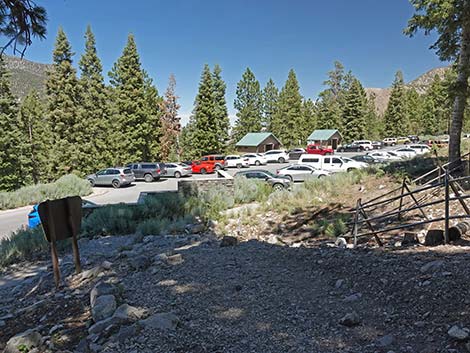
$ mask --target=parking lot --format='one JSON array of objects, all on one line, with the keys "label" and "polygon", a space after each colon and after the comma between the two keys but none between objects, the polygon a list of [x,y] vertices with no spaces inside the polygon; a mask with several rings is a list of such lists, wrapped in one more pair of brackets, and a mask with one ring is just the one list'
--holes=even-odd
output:
[{"label": "parking lot", "polygon": [[[143,181],[136,181],[131,186],[115,189],[112,187],[94,187],[92,195],[85,197],[86,199],[101,205],[122,203],[136,203],[141,192],[164,191],[172,191],[177,190],[177,183],[178,179],[172,178],[163,178],[157,182],[147,183]],[[12,210],[0,211],[0,239],[10,234],[10,233],[27,224],[27,216],[32,206],[27,206]],[[287,163],[271,163],[257,167],[252,165],[249,169],[263,169],[275,173],[279,169],[298,161],[290,161]],[[216,174],[207,174],[203,175],[195,174],[189,178],[195,179],[214,178]],[[349,157],[360,154],[364,154],[367,152],[346,152],[344,153],[334,153],[336,155]],[[230,168],[226,170],[231,176],[240,170],[235,168]],[[400,146],[383,148],[383,150],[392,150]]]}]

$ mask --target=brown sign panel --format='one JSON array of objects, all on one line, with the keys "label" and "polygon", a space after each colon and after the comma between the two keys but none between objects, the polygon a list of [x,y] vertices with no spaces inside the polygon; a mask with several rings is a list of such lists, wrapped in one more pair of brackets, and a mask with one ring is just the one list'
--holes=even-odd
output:
[{"label": "brown sign panel", "polygon": [[39,204],[38,211],[46,238],[50,242],[70,238],[77,235],[81,226],[82,212],[82,199],[78,196],[74,196],[61,199],[53,200],[52,201],[48,200]]}]

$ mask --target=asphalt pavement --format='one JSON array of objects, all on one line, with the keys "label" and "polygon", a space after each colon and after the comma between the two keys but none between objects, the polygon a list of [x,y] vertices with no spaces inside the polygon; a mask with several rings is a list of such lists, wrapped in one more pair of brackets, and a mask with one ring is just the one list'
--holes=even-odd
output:
[{"label": "asphalt pavement", "polygon": [[[177,190],[177,179],[173,178],[162,178],[160,181],[149,183],[142,181],[137,181],[130,186],[117,189],[110,187],[95,187],[92,195],[84,198],[100,205],[123,203],[136,203],[141,192],[158,191],[168,191]],[[0,240],[8,236],[14,231],[27,225],[27,216],[32,207],[28,206],[10,210],[0,211]],[[276,170],[296,162],[295,160],[288,163],[270,163],[266,165],[257,167],[252,165],[250,169],[265,169],[276,174]],[[194,175],[189,178],[197,179],[214,177],[214,174],[209,174],[205,175]],[[348,153],[337,153],[334,155],[346,156],[350,157],[356,155],[365,153],[346,152]],[[231,168],[227,170],[230,175],[234,175],[239,170],[236,168]]]}]

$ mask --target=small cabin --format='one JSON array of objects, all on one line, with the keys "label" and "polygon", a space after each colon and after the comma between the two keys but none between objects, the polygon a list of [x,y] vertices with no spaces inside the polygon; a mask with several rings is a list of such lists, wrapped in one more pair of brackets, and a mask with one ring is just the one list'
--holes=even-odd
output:
[{"label": "small cabin", "polygon": [[319,129],[313,131],[311,135],[307,139],[307,144],[314,144],[329,148],[336,150],[341,143],[342,137],[339,131],[334,129]]},{"label": "small cabin", "polygon": [[258,132],[256,133],[247,133],[241,140],[237,142],[235,146],[237,151],[241,153],[263,153],[274,149],[278,149],[283,145],[272,133],[268,132]]}]

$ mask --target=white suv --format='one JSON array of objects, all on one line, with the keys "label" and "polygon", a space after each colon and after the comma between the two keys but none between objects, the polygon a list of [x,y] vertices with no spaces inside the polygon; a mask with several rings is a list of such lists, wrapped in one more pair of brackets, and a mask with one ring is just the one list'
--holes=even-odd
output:
[{"label": "white suv", "polygon": [[397,138],[386,138],[381,142],[383,142],[385,146],[395,146],[397,143]]},{"label": "white suv", "polygon": [[358,145],[364,148],[364,150],[373,150],[374,148],[372,142],[369,140],[357,140],[359,141],[355,141],[351,144],[356,145]]},{"label": "white suv", "polygon": [[287,160],[288,162],[289,157],[285,150],[271,150],[265,153],[264,154],[264,158],[265,156],[267,162],[272,162],[285,163]]},{"label": "white suv", "polygon": [[249,167],[249,162],[248,158],[243,158],[238,155],[227,155],[225,158],[225,166],[228,167],[237,167],[235,168]]},{"label": "white suv", "polygon": [[360,169],[368,167],[367,163],[361,162],[356,161],[349,158],[337,156],[325,156],[310,154],[302,154],[299,159],[298,164],[304,164],[312,166],[318,169],[326,170],[332,172],[349,172],[356,169]]}]

